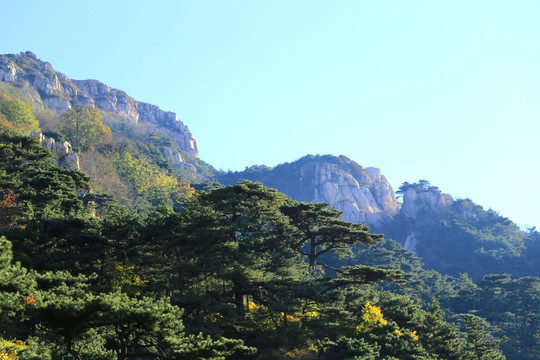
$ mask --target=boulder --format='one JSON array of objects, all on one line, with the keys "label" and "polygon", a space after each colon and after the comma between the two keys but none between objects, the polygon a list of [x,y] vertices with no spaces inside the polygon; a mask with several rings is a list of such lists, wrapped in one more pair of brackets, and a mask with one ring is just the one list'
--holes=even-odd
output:
[{"label": "boulder", "polygon": [[62,167],[68,169],[76,170],[80,170],[79,156],[77,154],[73,153],[65,156],[58,160],[58,164]]}]

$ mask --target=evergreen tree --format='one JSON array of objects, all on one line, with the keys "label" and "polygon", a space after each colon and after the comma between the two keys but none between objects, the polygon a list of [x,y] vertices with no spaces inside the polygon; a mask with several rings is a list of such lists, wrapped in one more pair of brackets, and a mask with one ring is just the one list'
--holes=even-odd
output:
[{"label": "evergreen tree", "polygon": [[316,203],[298,202],[289,200],[287,204],[281,207],[282,212],[290,219],[291,223],[297,231],[297,236],[292,247],[308,258],[310,271],[314,274],[317,264],[331,270],[336,269],[325,263],[320,261],[320,257],[325,254],[332,251],[342,256],[351,254],[350,247],[358,243],[366,245],[372,245],[382,240],[382,235],[369,234],[367,227],[361,224],[347,222],[338,218],[343,213],[334,208],[329,208],[327,203]]},{"label": "evergreen tree", "polygon": [[8,131],[0,131],[0,189],[11,189],[19,200],[38,213],[50,210],[61,213],[67,213],[83,210],[82,202],[77,197],[79,189],[88,189],[88,177],[79,171],[69,170],[58,167],[54,162],[55,157],[52,153],[41,146],[36,138],[21,135]]},{"label": "evergreen tree", "polygon": [[495,339],[490,334],[486,332],[485,328],[486,324],[482,319],[476,316],[469,315],[467,320],[466,353],[466,358],[476,360],[504,360],[506,358],[498,348],[502,340]]},{"label": "evergreen tree", "polygon": [[247,181],[236,185],[201,193],[192,200],[187,202],[184,214],[184,238],[181,245],[183,254],[190,254],[190,258],[184,265],[184,278],[202,281],[206,284],[206,290],[199,295],[206,297],[220,296],[225,298],[222,303],[233,303],[238,325],[246,322],[246,296],[261,302],[261,294],[265,292],[265,286],[277,279],[289,279],[290,260],[296,256],[290,248],[287,237],[287,222],[278,207],[285,202],[285,196],[274,190],[266,188],[261,183],[251,183]]}]

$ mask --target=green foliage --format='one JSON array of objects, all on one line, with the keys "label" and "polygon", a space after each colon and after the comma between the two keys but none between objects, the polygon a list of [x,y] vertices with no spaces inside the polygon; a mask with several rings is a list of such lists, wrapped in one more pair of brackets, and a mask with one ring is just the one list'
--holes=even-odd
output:
[{"label": "green foliage", "polygon": [[[34,106],[28,90],[23,86],[14,86],[0,81],[0,92],[8,95],[1,95],[1,102],[8,104],[9,110],[15,107],[25,111],[13,121],[0,111],[0,129],[27,133],[31,130],[41,128],[46,136],[51,137],[59,141],[70,141],[74,149],[78,150],[82,171],[91,176],[92,191],[98,194],[112,194],[117,198],[120,204],[131,207],[143,212],[151,210],[156,205],[165,202],[179,207],[184,198],[189,196],[193,191],[185,180],[194,181],[205,181],[215,173],[215,169],[201,160],[182,152],[171,138],[161,133],[156,133],[154,128],[136,128],[126,120],[117,115],[76,104],[59,118],[50,109]],[[134,179],[120,172],[112,158],[122,158],[126,152],[149,167],[160,173],[155,183],[143,192]],[[161,152],[169,149],[180,152],[187,162],[185,166],[171,165]],[[37,59],[17,56],[9,58],[14,61],[21,67],[20,71],[33,70],[37,65]],[[178,183],[171,196],[167,194],[174,182]],[[21,122],[28,123],[30,118],[33,126],[25,125]],[[110,129],[114,130],[114,136]]]},{"label": "green foliage", "polygon": [[416,191],[417,193],[426,192],[437,191],[440,189],[439,188],[435,186],[431,186],[431,184],[426,180],[420,180],[416,183],[410,184],[407,182],[405,182],[400,186],[398,191],[396,191],[396,194],[400,195],[404,194],[407,190],[412,189]]},{"label": "green foliage", "polygon": [[[283,281],[282,286],[287,287],[286,279],[290,278],[289,269],[290,261],[296,254],[288,247],[285,234],[286,219],[279,211],[279,205],[284,203],[285,197],[274,190],[265,188],[261,184],[245,182],[234,186],[214,190],[208,193],[201,193],[185,205],[189,219],[187,233],[191,235],[184,244],[192,246],[188,253],[195,255],[191,265],[192,274],[187,273],[185,278],[197,281],[207,278],[209,274],[214,274],[210,282],[220,287],[216,288],[209,287],[210,292],[219,291],[226,302],[233,304],[236,315],[235,324],[242,326],[246,319],[246,312],[244,297],[248,295],[259,301],[260,296],[268,291],[267,287],[276,276]],[[205,291],[197,296],[210,296]]]},{"label": "green foliage", "polygon": [[416,252],[425,264],[424,268],[437,270],[443,274],[457,276],[466,272],[475,280],[481,279],[483,275],[505,271],[521,276],[531,274],[528,270],[529,261],[520,255],[525,248],[525,242],[526,234],[520,230],[518,226],[506,218],[491,210],[486,210],[467,199],[457,200],[445,211],[440,212],[432,211],[419,211],[415,219],[406,219],[403,214],[396,216],[391,222],[381,225],[377,230],[385,234],[387,238],[403,241],[411,232],[415,233],[418,240]]},{"label": "green foliage", "polygon": [[255,353],[256,349],[252,347],[245,346],[241,340],[222,338],[215,340],[210,337],[199,333],[200,334],[187,336],[182,342],[178,342],[174,344],[169,351],[169,358],[172,360],[186,360],[197,359],[220,360],[224,360],[234,354],[238,354],[251,355]]},{"label": "green foliage", "polygon": [[464,341],[459,335],[453,326],[443,321],[444,315],[435,304],[430,312],[425,311],[405,297],[377,291],[370,294],[364,294],[358,293],[354,296],[350,296],[344,304],[345,309],[349,312],[354,328],[345,335],[339,335],[334,339],[323,341],[319,346],[328,358],[335,359],[465,359],[463,351]]},{"label": "green foliage", "polygon": [[481,318],[470,315],[467,320],[466,355],[467,359],[482,360],[503,360],[507,358],[497,349],[502,340],[495,339],[485,331],[486,323]]},{"label": "green foliage", "polygon": [[175,150],[177,146],[176,144],[170,137],[153,132],[149,134],[148,133],[147,140],[149,141],[155,146],[160,147],[175,148]]},{"label": "green foliage", "polygon": [[[76,188],[87,185],[87,177],[54,166],[52,155],[32,139],[4,131],[0,145],[0,187],[4,190],[0,210],[6,215],[0,229],[13,243],[0,237],[0,338],[24,341],[17,354],[21,359],[119,359],[138,358],[161,359],[291,358],[352,359],[435,359],[504,358],[498,349],[499,345],[515,359],[537,359],[536,335],[539,316],[540,281],[536,278],[513,279],[506,275],[489,275],[477,284],[465,275],[456,279],[421,269],[421,261],[392,242],[370,233],[365,226],[341,221],[339,212],[322,204],[295,203],[275,190],[250,182],[198,192],[180,207],[161,205],[142,215],[114,204],[96,218],[76,196]],[[121,153],[128,155],[123,175],[135,183],[147,175],[170,176],[166,170],[148,162],[149,153],[127,144]],[[498,330],[471,321],[463,336],[448,322],[437,300],[424,308],[432,296],[441,296],[441,304],[455,320],[470,312],[497,322]],[[475,229],[475,224],[488,224],[499,218],[479,211],[475,220],[460,219],[463,226]],[[533,254],[538,236],[532,231],[526,253]],[[490,335],[503,336],[502,327],[510,341],[502,344]],[[383,292],[381,287],[417,298]],[[12,261],[13,255],[32,271]],[[105,154],[110,145],[96,150]],[[497,234],[507,235],[504,225]],[[36,173],[45,176],[34,180]]]},{"label": "green foliage", "polygon": [[293,247],[303,255],[308,256],[310,267],[310,271],[314,274],[318,262],[323,267],[333,269],[319,260],[321,256],[329,252],[335,252],[341,256],[347,255],[351,253],[350,248],[357,243],[361,243],[365,245],[371,245],[376,243],[382,239],[381,235],[370,234],[367,227],[362,224],[355,224],[338,219],[343,213],[334,208],[329,208],[329,204],[323,203],[312,203],[290,201],[280,209],[289,219],[297,231],[293,245]]},{"label": "green foliage", "polygon": [[[26,273],[25,269],[11,265],[10,242],[0,237],[0,315],[3,320],[0,324],[0,330],[9,336],[20,335],[22,339],[32,333],[34,337],[24,342],[5,342],[0,339],[0,355],[15,354],[21,359],[48,359],[48,353],[52,353],[54,359],[126,359],[140,356],[159,359],[185,359],[196,358],[223,359],[228,355],[238,352],[251,354],[255,349],[243,346],[242,341],[223,338],[215,340],[201,334],[195,335],[184,334],[180,309],[170,304],[169,299],[154,300],[148,297],[137,299],[122,293],[101,293],[95,294],[89,290],[89,283],[93,280],[82,275],[73,276],[66,272]],[[24,276],[25,281],[14,283],[14,271]],[[33,320],[29,322],[11,321],[17,317],[21,320],[26,317]],[[27,296],[20,295],[26,293],[33,291]]]},{"label": "green foliage", "polygon": [[162,203],[169,204],[173,204],[190,196],[194,191],[187,183],[178,181],[178,179],[170,175],[164,170],[143,159],[134,157],[129,151],[122,154],[114,154],[112,160],[119,174],[128,180],[133,186],[138,194],[148,200],[154,205]]},{"label": "green foliage", "polygon": [[0,93],[0,126],[20,132],[26,135],[30,133],[31,130],[39,130],[39,125],[38,121],[34,115],[31,107],[27,105],[21,100],[12,98],[7,95]]},{"label": "green foliage", "polygon": [[36,212],[41,213],[51,210],[67,213],[82,210],[82,202],[78,199],[77,194],[80,189],[88,188],[88,177],[77,171],[59,168],[54,162],[54,155],[40,145],[36,138],[23,136],[7,131],[0,131],[0,189],[9,189],[13,190],[19,201],[23,201]]},{"label": "green foliage", "polygon": [[[492,274],[486,276],[476,284],[464,281],[457,297],[447,300],[447,306],[456,313],[477,315],[498,326],[488,329],[495,335],[499,337],[506,336],[506,341],[502,343],[501,347],[509,358],[516,359],[536,359],[540,354],[540,347],[537,340],[540,317],[540,279],[536,277],[524,277],[513,280],[508,274]],[[480,320],[474,320],[473,325],[478,328],[477,322],[486,327],[484,322]],[[485,328],[486,336],[494,340]],[[526,353],[521,349],[527,349]]]},{"label": "green foliage", "polygon": [[[134,156],[140,158],[142,155],[148,158],[149,162],[161,168],[172,172],[171,174],[180,180],[195,182],[200,182],[205,181],[213,176],[217,172],[212,166],[182,150],[176,142],[170,137],[159,131],[155,126],[144,123],[133,124],[115,114],[103,112],[105,123],[110,126],[114,134],[113,151],[121,153],[128,151]],[[164,158],[163,153],[168,150],[180,153],[185,163],[181,164],[171,164]],[[120,148],[129,143],[129,148],[122,149]]]},{"label": "green foliage", "polygon": [[171,168],[159,150],[151,144],[144,144],[115,134],[115,141],[110,144],[102,144],[95,149],[79,153],[83,172],[90,174],[92,178],[91,182],[94,192],[112,194],[120,204],[135,209],[140,212],[148,212],[157,205],[164,204],[178,206],[195,191],[177,172]]},{"label": "green foliage", "polygon": [[110,194],[120,204],[131,207],[135,207],[137,203],[138,197],[136,192],[132,185],[125,179],[119,175],[115,165],[109,154],[100,152],[96,150],[91,150],[85,152],[79,153],[81,168],[83,172],[91,177],[90,183],[91,187],[95,193],[99,193]]},{"label": "green foliage", "polygon": [[99,143],[110,141],[111,132],[109,128],[104,125],[101,120],[102,116],[98,110],[92,107],[79,105],[75,105],[63,113],[60,118],[60,122],[59,133],[63,136],[70,142],[74,149],[81,151],[89,150],[93,148]]},{"label": "green foliage", "polygon": [[26,94],[25,89],[21,87],[11,83],[0,81],[0,93],[2,93],[14,99],[18,99],[21,100],[26,101],[28,98]]}]

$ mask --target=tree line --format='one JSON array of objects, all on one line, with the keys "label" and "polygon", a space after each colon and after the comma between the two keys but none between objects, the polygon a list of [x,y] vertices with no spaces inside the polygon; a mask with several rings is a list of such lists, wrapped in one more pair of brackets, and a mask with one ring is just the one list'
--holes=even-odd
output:
[{"label": "tree line", "polygon": [[400,287],[407,279],[402,271],[348,260],[354,247],[369,248],[382,241],[382,237],[369,232],[367,226],[342,221],[340,212],[323,204],[297,202],[259,183],[245,182],[226,187],[218,187],[191,194],[176,206],[160,205],[142,215],[89,192],[89,177],[77,171],[62,169],[55,165],[53,156],[34,139],[9,131],[0,131],[0,253],[0,355],[14,359],[319,359],[503,359],[498,340],[492,338],[479,318],[471,316],[466,319],[467,332],[463,333],[446,321],[437,300],[425,308],[407,296],[395,294],[374,285],[386,282]]}]

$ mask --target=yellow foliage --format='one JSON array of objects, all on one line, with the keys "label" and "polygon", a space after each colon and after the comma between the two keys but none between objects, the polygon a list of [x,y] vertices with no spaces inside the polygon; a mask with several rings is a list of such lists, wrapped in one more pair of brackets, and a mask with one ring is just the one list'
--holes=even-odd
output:
[{"label": "yellow foliage", "polygon": [[182,181],[178,182],[177,190],[176,191],[177,197],[182,198],[186,198],[186,199],[192,196],[195,192],[195,189],[187,182]]},{"label": "yellow foliage", "polygon": [[248,302],[248,297],[245,296],[244,299],[243,304],[244,302],[244,306],[248,311],[249,312],[255,312],[259,310],[260,309],[264,310],[268,309],[265,306],[256,304],[255,302],[251,301]]},{"label": "yellow foliage", "polygon": [[[148,280],[143,280],[135,271],[135,266],[131,265],[117,264],[116,267],[117,272],[114,281],[114,286],[120,289],[128,287],[129,288],[139,288],[143,286],[148,283]],[[135,292],[135,295],[140,295],[140,292]]]},{"label": "yellow foliage", "polygon": [[[254,313],[260,310],[264,310],[265,311],[269,309],[263,305],[259,305],[252,301],[248,302],[247,298],[244,298],[244,305],[248,312],[249,313]],[[279,312],[279,321],[284,323],[285,319],[288,323],[297,323],[301,321],[301,317],[290,314],[285,315],[285,312]],[[305,313],[306,317],[318,317],[318,313],[315,311],[311,312]]]},{"label": "yellow foliage", "polygon": [[[419,335],[418,337],[417,332],[416,330],[409,333],[410,336],[413,340],[418,341],[419,339]],[[393,331],[399,336],[401,336],[404,334],[399,330],[397,329]]]},{"label": "yellow foliage", "polygon": [[362,323],[355,328],[359,332],[365,332],[375,327],[387,325],[388,321],[383,318],[382,312],[379,306],[374,305],[369,302],[367,302],[364,306],[362,317]]},{"label": "yellow foliage", "polygon": [[39,122],[33,113],[33,109],[22,101],[11,97],[0,92],[0,125],[9,129],[14,130],[20,133],[27,135],[33,130],[39,130]]},{"label": "yellow foliage", "polygon": [[300,349],[293,349],[293,350],[286,353],[286,359],[314,359],[317,357],[318,351],[316,347],[312,344],[308,348]]},{"label": "yellow foliage", "polygon": [[172,196],[177,199],[185,199],[190,197],[194,194],[195,189],[191,187],[189,183],[181,181],[171,175],[165,170],[161,169],[145,160],[137,158],[126,152],[121,156],[113,154],[112,159],[121,175],[128,179],[133,185],[139,195],[144,195],[151,199],[155,199],[166,198]]},{"label": "yellow foliage", "polygon": [[280,314],[280,320],[283,321],[286,319],[288,323],[289,322],[293,322],[291,323],[300,322],[301,319],[300,318],[293,315],[289,315],[289,314],[285,316],[285,315],[282,311]]},{"label": "yellow foliage", "polygon": [[262,307],[264,309],[266,308],[257,304],[252,301],[249,302],[249,304],[247,304],[247,299],[244,299],[244,303],[245,307],[247,305],[249,311],[251,312],[259,310]]},{"label": "yellow foliage", "polygon": [[7,340],[0,338],[0,360],[18,360],[17,353],[19,351],[26,348],[26,346],[23,341],[19,340]]}]

